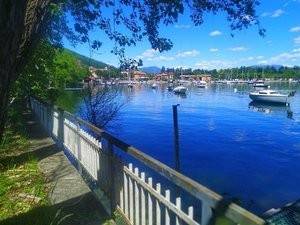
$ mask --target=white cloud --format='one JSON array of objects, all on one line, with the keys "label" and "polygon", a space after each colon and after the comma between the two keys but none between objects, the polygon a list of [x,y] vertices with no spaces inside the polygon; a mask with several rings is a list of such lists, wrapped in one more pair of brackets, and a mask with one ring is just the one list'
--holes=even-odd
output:
[{"label": "white cloud", "polygon": [[259,63],[257,64],[268,64],[268,61],[266,60],[262,60],[257,62]]},{"label": "white cloud", "polygon": [[240,58],[235,61],[237,63],[247,62],[255,60],[260,60],[264,58],[264,56],[251,56],[244,58]]},{"label": "white cloud", "polygon": [[171,56],[167,56],[161,55],[160,56],[150,57],[152,58],[147,58],[144,60],[151,61],[171,61],[175,60],[175,57]]},{"label": "white cloud", "polygon": [[265,12],[261,14],[261,17],[266,17],[270,15],[270,13],[269,12]]},{"label": "white cloud", "polygon": [[300,0],[289,0],[282,6],[287,7],[289,4],[294,3],[300,3]]},{"label": "white cloud", "polygon": [[294,37],[294,42],[296,45],[300,45],[300,36],[299,36],[295,38]]},{"label": "white cloud", "polygon": [[176,24],[174,27],[178,29],[187,29],[191,28],[191,25],[187,24]]},{"label": "white cloud", "polygon": [[269,40],[265,42],[269,45],[273,44],[272,43],[272,42],[273,41]]},{"label": "white cloud", "polygon": [[180,52],[176,54],[176,57],[181,58],[190,57],[194,57],[198,55],[199,55],[199,51],[198,51],[194,49],[189,51]]},{"label": "white cloud", "polygon": [[188,51],[179,52],[175,55],[161,55],[158,50],[151,49],[147,49],[142,53],[141,54],[136,56],[137,59],[142,59],[146,61],[171,61],[176,59],[177,58],[181,58],[194,57],[198,55],[199,55],[199,51],[195,50],[195,49]]},{"label": "white cloud", "polygon": [[283,13],[284,15],[284,11],[282,9],[279,9],[275,10],[273,13],[272,11],[271,17],[274,18],[280,17]]},{"label": "white cloud", "polygon": [[220,69],[233,67],[233,63],[229,61],[217,60],[203,60],[195,64],[195,67],[202,69],[208,69],[206,70],[216,69]]},{"label": "white cloud", "polygon": [[217,48],[210,48],[209,51],[212,52],[218,52],[220,50]]},{"label": "white cloud", "polygon": [[144,59],[151,58],[155,57],[158,53],[160,51],[152,49],[148,49],[144,51],[141,55],[137,56],[139,58]]},{"label": "white cloud", "polygon": [[261,61],[258,61],[259,64],[276,64],[287,65],[291,65],[292,63],[290,62],[295,62],[300,61],[300,49],[295,49],[289,52],[284,52],[269,58]]},{"label": "white cloud", "polygon": [[222,31],[221,33],[219,30],[215,30],[209,33],[209,35],[213,37],[216,36],[218,36],[222,35]]},{"label": "white cloud", "polygon": [[265,12],[260,15],[263,17],[268,17],[275,18],[279,17],[285,13],[285,11],[281,9],[278,9],[272,12]]},{"label": "white cloud", "polygon": [[293,32],[300,32],[300,26],[298,26],[296,27],[289,28],[291,29],[288,31]]},{"label": "white cloud", "polygon": [[190,69],[191,67],[184,65],[175,65],[174,68],[177,69]]},{"label": "white cloud", "polygon": [[248,49],[243,46],[236,46],[238,47],[233,47],[228,50],[236,52],[239,51],[247,51]]},{"label": "white cloud", "polygon": [[300,48],[296,49],[293,49],[292,52],[300,52]]},{"label": "white cloud", "polygon": [[158,55],[160,51],[152,49],[148,49],[146,50],[140,55],[136,56],[136,58],[141,59],[148,61],[171,61],[175,59],[175,57],[171,56]]},{"label": "white cloud", "polygon": [[154,58],[153,57],[153,61],[171,61],[175,60],[175,58],[171,56],[159,56]]}]

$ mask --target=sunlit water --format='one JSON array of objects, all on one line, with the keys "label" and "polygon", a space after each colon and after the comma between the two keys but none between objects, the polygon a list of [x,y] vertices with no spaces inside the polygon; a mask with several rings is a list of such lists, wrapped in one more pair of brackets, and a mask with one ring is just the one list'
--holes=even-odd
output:
[{"label": "sunlit water", "polygon": [[117,122],[118,126],[109,130],[118,137],[148,154],[172,167],[175,165],[174,158],[172,104],[180,104],[178,109],[180,134],[180,171],[184,174],[191,177],[204,185],[221,194],[239,199],[243,206],[256,213],[261,213],[273,207],[280,207],[289,202],[300,199],[300,87],[293,84],[284,83],[280,84],[271,84],[272,88],[280,90],[299,90],[293,98],[290,107],[261,105],[248,105],[251,101],[248,96],[250,85],[213,85],[205,89],[190,87],[186,97],[177,96],[170,92],[164,87],[160,87],[156,90],[151,89],[151,86],[136,86],[131,90],[126,87],[123,88],[123,93],[129,100],[120,112]]}]

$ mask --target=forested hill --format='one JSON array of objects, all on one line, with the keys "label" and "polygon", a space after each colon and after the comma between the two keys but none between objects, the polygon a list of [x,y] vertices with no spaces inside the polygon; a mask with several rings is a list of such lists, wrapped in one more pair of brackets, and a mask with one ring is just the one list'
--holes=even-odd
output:
[{"label": "forested hill", "polygon": [[65,49],[66,52],[69,53],[76,58],[81,61],[81,63],[87,66],[91,66],[97,68],[102,68],[110,66],[108,67],[112,68],[116,68],[103,62],[99,61],[96,60],[85,56],[75,52],[69,49]]}]

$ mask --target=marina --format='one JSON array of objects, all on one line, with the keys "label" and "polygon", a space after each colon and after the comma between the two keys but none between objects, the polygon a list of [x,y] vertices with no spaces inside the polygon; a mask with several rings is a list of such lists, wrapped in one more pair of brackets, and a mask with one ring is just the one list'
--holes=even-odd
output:
[{"label": "marina", "polygon": [[[288,106],[284,105],[270,104],[266,102],[253,102],[249,97],[249,93],[255,91],[252,85],[246,84],[228,84],[213,82],[206,89],[200,88],[192,84],[186,86],[188,90],[185,95],[177,95],[169,90],[167,82],[158,84],[157,88],[152,89],[150,84],[134,84],[132,88],[123,85],[115,86],[126,100],[125,104],[117,120],[109,129],[113,134],[129,143],[141,148],[148,154],[172,167],[175,167],[172,110],[172,105],[181,104],[178,108],[180,156],[180,172],[196,180],[221,194],[225,194],[229,197],[238,199],[245,208],[260,215],[271,208],[277,208],[294,201],[300,197],[298,186],[299,174],[292,172],[300,170],[300,145],[300,105],[299,84],[295,82],[268,82],[272,89],[287,93],[296,91],[295,96],[291,98]],[[81,104],[79,100],[77,104],[77,114],[80,115],[79,109]],[[160,137],[164,137],[164,142],[160,141]]]}]

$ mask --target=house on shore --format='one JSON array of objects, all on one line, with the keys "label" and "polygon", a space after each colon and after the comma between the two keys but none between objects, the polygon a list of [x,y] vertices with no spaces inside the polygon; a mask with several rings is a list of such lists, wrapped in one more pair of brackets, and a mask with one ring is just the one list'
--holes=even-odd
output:
[{"label": "house on shore", "polygon": [[108,71],[108,67],[107,66],[103,68],[97,68],[90,66],[89,69],[89,71],[93,77],[98,77],[97,72],[98,71],[103,71],[101,72],[105,71]]},{"label": "house on shore", "polygon": [[158,81],[164,81],[173,80],[174,78],[174,74],[172,73],[160,73],[155,75],[155,79]]},{"label": "house on shore", "polygon": [[149,80],[149,76],[144,72],[137,70],[133,71],[131,74],[131,78],[135,81],[145,81]]},{"label": "house on shore", "polygon": [[208,83],[210,83],[212,79],[211,75],[207,74],[202,74],[200,75],[180,75],[180,79],[182,80],[195,81],[204,81]]}]

